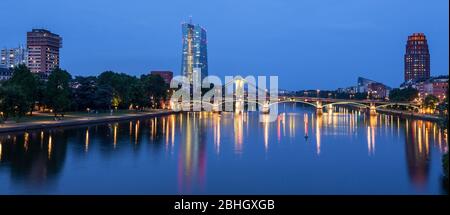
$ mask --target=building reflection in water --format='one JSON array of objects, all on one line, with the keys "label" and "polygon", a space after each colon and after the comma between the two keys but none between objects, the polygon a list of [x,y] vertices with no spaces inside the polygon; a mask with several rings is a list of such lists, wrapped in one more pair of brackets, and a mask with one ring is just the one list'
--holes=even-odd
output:
[{"label": "building reflection in water", "polygon": [[[286,136],[285,129],[286,131],[285,127],[285,123],[286,119],[285,115],[287,115],[284,113],[280,113],[277,118],[277,136],[278,142],[281,142],[281,138],[282,134],[280,133],[283,133],[283,137]],[[280,131],[283,130],[283,132]]]},{"label": "building reflection in water", "polygon": [[243,136],[244,118],[243,113],[239,112],[240,113],[234,113],[234,137],[235,149],[234,149],[236,154],[241,154],[242,152]]},{"label": "building reflection in water", "polygon": [[321,138],[322,120],[323,120],[322,115],[318,114],[320,115],[316,115],[316,124],[315,122],[316,128],[315,130],[316,134],[316,151],[317,155],[320,155],[321,151]]},{"label": "building reflection in water", "polygon": [[374,155],[375,153],[375,143],[376,129],[378,122],[377,116],[375,115],[371,115],[369,119],[369,125],[367,128],[367,136],[368,154],[370,155]]},{"label": "building reflection in water", "polygon": [[308,118],[308,114],[306,113],[304,113],[304,132],[305,140],[307,140],[309,136],[308,134],[308,130],[309,126],[308,127],[309,123]]},{"label": "building reflection in water", "polygon": [[[125,147],[138,148],[145,142],[157,152],[168,152],[175,153],[177,181],[178,187],[178,192],[182,194],[196,192],[204,189],[206,183],[207,153],[207,145],[210,144],[212,155],[217,157],[227,155],[227,148],[232,153],[242,155],[244,147],[246,153],[259,153],[252,147],[245,147],[253,140],[259,140],[258,147],[264,147],[266,154],[270,149],[277,148],[270,145],[270,134],[274,135],[272,139],[282,143],[284,139],[295,140],[296,132],[304,131],[304,135],[313,144],[315,136],[315,148],[311,145],[316,154],[320,155],[326,148],[330,136],[335,135],[351,136],[349,138],[358,138],[363,143],[367,140],[367,149],[370,155],[374,155],[377,140],[377,153],[381,153],[385,144],[392,144],[385,141],[382,135],[393,136],[395,140],[404,141],[406,163],[408,175],[412,184],[416,187],[421,189],[425,188],[429,180],[430,168],[430,161],[433,147],[443,153],[448,151],[447,131],[441,129],[434,123],[417,120],[407,120],[381,114],[374,116],[369,116],[356,111],[338,108],[330,109],[323,116],[308,112],[301,115],[280,113],[275,123],[263,120],[259,122],[258,113],[250,118],[248,113],[224,113],[220,114],[206,113],[184,113],[145,120],[70,129],[54,129],[47,131],[25,132],[0,136],[0,168],[9,170],[13,182],[39,187],[48,184],[57,179],[66,159],[66,154],[68,142],[72,145],[71,150],[77,150],[72,155],[83,155],[76,159],[84,159],[97,151],[101,153],[111,153],[117,156]],[[261,132],[262,136],[253,138],[251,132]],[[365,144],[359,152],[357,148],[354,152],[365,154]],[[297,118],[303,116],[303,123],[296,123]],[[101,150],[96,145],[103,143]],[[229,141],[223,138],[230,137]],[[332,151],[328,153],[338,153]]]},{"label": "building reflection in water", "polygon": [[407,122],[408,127],[407,128],[405,137],[405,141],[406,157],[407,161],[409,178],[414,185],[419,189],[423,189],[427,183],[428,179],[429,171],[429,145],[424,144],[424,137],[421,135],[425,127],[423,121],[417,120]]},{"label": "building reflection in water", "polygon": [[295,138],[296,134],[295,135],[296,131],[296,119],[295,114],[288,114],[289,118],[288,116],[289,122],[289,135],[291,138]]},{"label": "building reflection in water", "polygon": [[183,129],[184,139],[179,147],[178,170],[178,190],[180,194],[185,193],[190,193],[194,190],[204,190],[206,169],[206,160],[207,156],[206,151],[206,134],[205,130],[206,124],[199,119],[200,113],[187,113],[186,125]]},{"label": "building reflection in water", "polygon": [[214,129],[213,132],[214,140],[214,144],[216,149],[216,153],[219,154],[220,154],[220,149],[221,131],[221,115],[216,113],[215,113],[213,117],[213,125]]},{"label": "building reflection in water", "polygon": [[261,122],[263,124],[263,128],[264,144],[264,148],[266,152],[267,152],[269,145],[269,132],[270,116],[268,114],[264,114],[259,117],[262,117]]}]

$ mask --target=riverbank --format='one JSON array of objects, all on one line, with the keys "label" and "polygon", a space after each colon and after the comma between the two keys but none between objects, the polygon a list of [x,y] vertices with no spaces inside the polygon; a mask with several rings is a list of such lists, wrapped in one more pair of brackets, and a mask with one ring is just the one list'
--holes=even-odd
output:
[{"label": "riverbank", "polygon": [[71,118],[69,117],[65,119],[59,120],[40,120],[27,122],[9,123],[0,124],[0,133],[13,132],[32,130],[41,129],[45,129],[59,127],[75,126],[82,125],[102,123],[118,121],[129,120],[148,117],[162,116],[174,113],[174,111],[168,110],[157,110],[150,112],[143,112],[129,113],[117,115],[104,115],[89,114],[89,115]]},{"label": "riverbank", "polygon": [[409,112],[405,111],[393,110],[385,109],[384,109],[377,110],[378,113],[394,115],[394,116],[398,116],[404,118],[409,118],[421,120],[431,121],[435,122],[439,122],[442,118],[441,116],[435,115],[424,114]]}]

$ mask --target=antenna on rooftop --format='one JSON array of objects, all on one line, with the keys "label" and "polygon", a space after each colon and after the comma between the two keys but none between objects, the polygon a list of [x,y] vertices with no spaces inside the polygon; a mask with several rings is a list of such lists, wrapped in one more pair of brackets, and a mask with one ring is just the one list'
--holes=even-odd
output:
[{"label": "antenna on rooftop", "polygon": [[192,15],[189,15],[189,24],[192,24]]}]

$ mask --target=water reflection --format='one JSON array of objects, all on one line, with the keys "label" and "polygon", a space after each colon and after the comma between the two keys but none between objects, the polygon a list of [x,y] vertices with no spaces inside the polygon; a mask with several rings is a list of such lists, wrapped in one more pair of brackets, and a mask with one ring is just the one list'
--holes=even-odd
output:
[{"label": "water reflection", "polygon": [[316,135],[316,151],[317,155],[320,155],[321,149],[321,138],[322,122],[323,120],[322,115],[317,115],[316,118],[316,131],[315,129]]},{"label": "water reflection", "polygon": [[[212,190],[225,191],[239,185],[221,189],[217,184],[221,177],[230,180],[237,174],[245,175],[248,182],[243,181],[241,189],[252,186],[251,180],[256,180],[257,175],[246,175],[252,171],[262,171],[266,177],[257,180],[268,180],[275,187],[288,185],[278,180],[280,172],[287,172],[296,183],[289,184],[293,189],[313,187],[301,174],[289,172],[296,169],[300,172],[331,172],[338,168],[351,168],[356,170],[346,177],[359,177],[362,182],[366,173],[358,167],[365,165],[381,165],[371,170],[385,179],[383,183],[391,183],[402,182],[397,186],[406,186],[409,182],[412,188],[404,188],[410,193],[435,193],[440,182],[434,180],[440,173],[440,155],[448,150],[447,131],[442,130],[434,123],[417,120],[407,120],[396,117],[379,114],[375,116],[370,116],[357,110],[340,107],[327,107],[327,111],[320,115],[316,115],[314,110],[303,107],[285,105],[274,122],[268,122],[268,116],[264,116],[260,122],[258,113],[183,113],[150,119],[73,128],[23,132],[0,135],[0,178],[7,176],[11,181],[0,185],[0,193],[8,192],[17,193],[24,187],[40,193],[57,192],[65,193],[66,187],[55,187],[57,180],[69,187],[82,186],[73,184],[76,180],[66,175],[72,172],[80,177],[90,178],[89,172],[101,172],[105,169],[116,173],[124,172],[123,177],[107,179],[122,186],[141,186],[144,192],[151,194],[152,190],[160,187],[161,193],[172,194],[208,193]],[[371,181],[365,185],[370,191],[373,186],[385,187],[381,182]],[[385,167],[385,162],[400,169],[393,174]],[[161,186],[152,186],[145,184],[153,180]],[[122,162],[132,161],[132,164],[123,166]],[[246,168],[241,172],[236,171],[242,166]],[[352,168],[346,160],[353,160]],[[403,173],[409,181],[402,181]],[[86,164],[83,169],[79,167],[80,163]],[[271,165],[275,166],[280,162],[276,169],[271,169]],[[320,190],[321,185],[317,184],[316,189]],[[326,175],[333,180],[334,175]],[[138,178],[143,178],[140,184]]]},{"label": "water reflection", "polygon": [[[67,136],[60,130],[54,130],[45,137],[41,136],[39,132],[33,133],[11,134],[13,135],[0,136],[0,170],[7,164],[10,170],[9,174],[14,183],[22,183],[28,187],[40,187],[50,185],[50,182],[57,178],[58,174],[63,167],[66,157],[66,153],[67,143],[66,145]],[[40,142],[45,141],[48,143],[46,147],[41,147]]]},{"label": "water reflection", "polygon": [[206,133],[205,130],[206,124],[197,118],[201,116],[201,113],[188,113],[187,116],[185,128],[182,142],[179,149],[178,170],[178,193],[189,193],[193,190],[204,190],[206,169],[206,146],[205,137]]},{"label": "water reflection", "polygon": [[[408,171],[409,177],[412,182],[417,188],[422,189],[426,185],[428,178],[429,168],[429,154],[428,135],[423,136],[422,134],[426,128],[424,121],[410,121],[406,123],[408,124],[405,137],[406,158],[407,158]],[[423,145],[424,141],[428,144]]]}]

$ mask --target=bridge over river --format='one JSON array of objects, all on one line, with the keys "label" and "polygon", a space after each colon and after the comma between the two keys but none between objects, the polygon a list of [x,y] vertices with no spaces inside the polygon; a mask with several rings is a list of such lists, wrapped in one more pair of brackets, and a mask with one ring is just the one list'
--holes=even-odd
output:
[{"label": "bridge over river", "polygon": [[[272,91],[265,90],[260,89],[250,81],[239,76],[224,85],[224,88],[232,86],[234,90],[232,94],[224,97],[221,91],[216,96],[221,95],[219,99],[211,97],[209,99],[195,100],[191,100],[188,102],[180,102],[174,99],[171,103],[171,108],[175,110],[191,110],[194,106],[201,107],[197,110],[210,110],[214,112],[219,112],[223,110],[224,105],[230,107],[236,112],[245,111],[251,109],[256,110],[254,106],[258,106],[258,109],[264,113],[269,113],[271,108],[280,103],[301,103],[315,107],[317,114],[322,114],[324,108],[332,108],[336,105],[342,105],[353,106],[364,110],[368,110],[372,115],[377,113],[377,110],[385,108],[403,106],[415,111],[420,111],[420,105],[413,103],[391,102],[390,101],[365,99],[366,100],[344,99],[312,97],[280,96],[278,96],[278,90]],[[243,88],[246,83],[248,87],[247,91]],[[276,96],[268,96],[271,94],[276,94]],[[253,107],[249,108],[249,103]],[[246,104],[248,108],[246,110]]]}]

